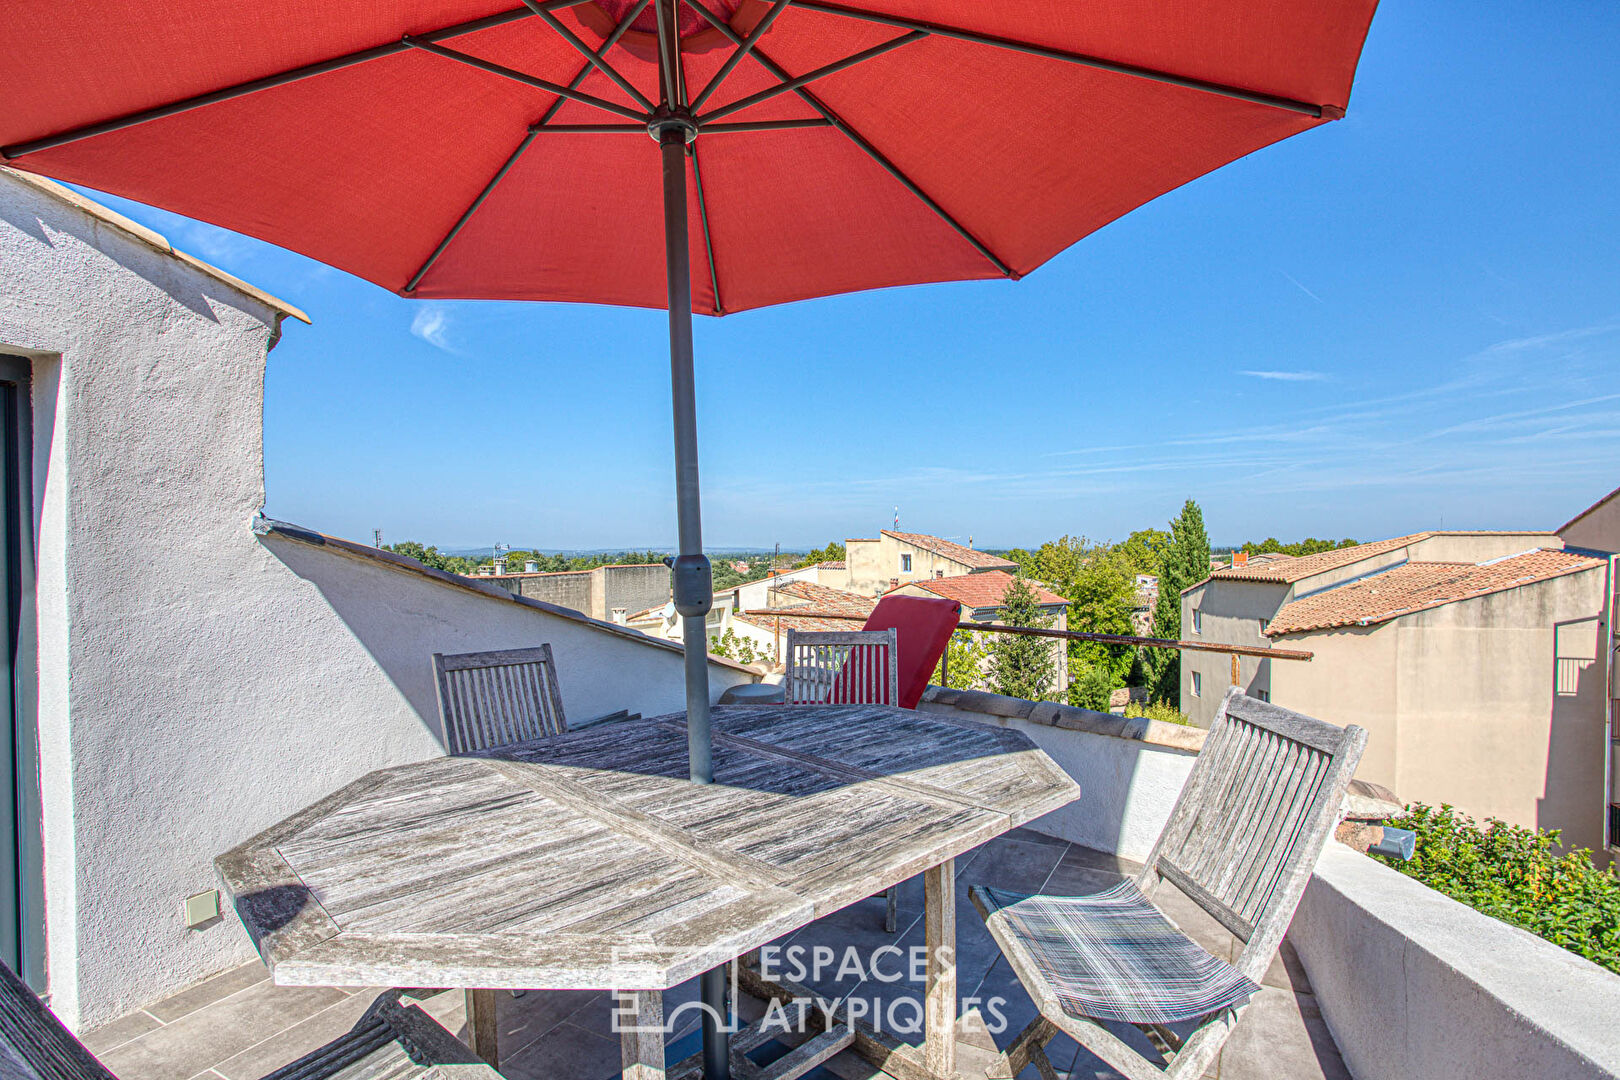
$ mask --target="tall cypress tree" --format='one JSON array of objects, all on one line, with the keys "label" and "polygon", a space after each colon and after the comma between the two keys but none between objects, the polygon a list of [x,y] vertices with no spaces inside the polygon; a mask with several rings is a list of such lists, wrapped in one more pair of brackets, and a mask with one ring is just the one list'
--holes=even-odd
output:
[{"label": "tall cypress tree", "polygon": [[[1174,639],[1182,638],[1180,591],[1203,580],[1208,576],[1210,563],[1210,546],[1200,507],[1193,499],[1187,499],[1179,515],[1170,522],[1171,539],[1163,557],[1158,597],[1153,614],[1153,636]],[[1152,697],[1180,706],[1180,653],[1167,649],[1148,649],[1147,664]]]}]

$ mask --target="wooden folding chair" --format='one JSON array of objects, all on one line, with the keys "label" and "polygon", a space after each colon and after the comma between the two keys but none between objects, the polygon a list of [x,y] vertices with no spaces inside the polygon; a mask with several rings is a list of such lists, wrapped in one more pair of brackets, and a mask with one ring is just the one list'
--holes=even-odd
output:
[{"label": "wooden folding chair", "polygon": [[805,632],[789,628],[787,639],[787,665],[784,683],[787,704],[870,704],[899,705],[897,630],[826,632]]},{"label": "wooden folding chair", "polygon": [[[1132,1080],[1201,1077],[1222,1046],[1278,949],[1320,853],[1337,822],[1345,791],[1366,745],[1367,733],[1358,726],[1340,728],[1246,696],[1234,686],[1221,705],[1203,749],[1142,872],[1103,892],[1081,897],[1023,896],[976,884],[969,893],[1005,957],[1037,1005],[1039,1014],[1001,1057],[995,1075],[1011,1077],[1033,1062],[1046,1080],[1055,1077],[1043,1047],[1061,1030]],[[1213,957],[1180,931],[1152,901],[1161,880],[1170,882],[1246,944],[1235,964]],[[1139,1027],[1169,1063],[1162,1068],[1102,1025],[1110,1020]]]},{"label": "wooden folding chair", "polygon": [[447,741],[451,754],[470,753],[559,734],[568,729],[559,690],[550,643],[533,648],[432,656]]},{"label": "wooden folding chair", "polygon": [[[269,1080],[502,1080],[499,1075],[416,1006],[401,1006],[398,990],[382,993],[348,1033],[263,1078]],[[0,1076],[8,1080],[117,1080],[6,965],[0,963]]]}]

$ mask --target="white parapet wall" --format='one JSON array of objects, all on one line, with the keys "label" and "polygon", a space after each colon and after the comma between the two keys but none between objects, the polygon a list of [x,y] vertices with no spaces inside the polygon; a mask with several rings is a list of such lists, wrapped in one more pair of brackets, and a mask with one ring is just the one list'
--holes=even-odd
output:
[{"label": "white parapet wall", "polygon": [[1345,846],[1333,842],[1324,852],[1289,932],[1345,1063],[1357,1080],[1411,1080],[1458,1077],[1468,1080],[1579,1080],[1620,1076],[1620,977],[1558,946],[1467,907]]},{"label": "white parapet wall", "polygon": [[1075,843],[1137,861],[1145,860],[1162,829],[1207,735],[1205,730],[1138,718],[1129,718],[1048,702],[1040,703],[983,692],[930,687],[918,708],[923,711],[943,713],[1024,732],[1079,784],[1080,799],[1031,823],[1031,828]]}]

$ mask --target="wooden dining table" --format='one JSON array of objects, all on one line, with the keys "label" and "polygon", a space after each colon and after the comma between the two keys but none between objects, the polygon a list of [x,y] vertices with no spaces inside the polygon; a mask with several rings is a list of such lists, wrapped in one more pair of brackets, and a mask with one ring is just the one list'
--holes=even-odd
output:
[{"label": "wooden dining table", "polygon": [[[713,709],[714,784],[697,785],[688,780],[683,713],[599,725],[471,755],[431,759],[369,773],[215,860],[236,911],[277,984],[459,987],[470,989],[469,1033],[479,1054],[494,1060],[493,988],[621,990],[642,1022],[623,1034],[626,1077],[653,1080],[665,1074],[661,992],[917,874],[924,875],[927,956],[922,1050],[853,1021],[822,1033],[771,1069],[760,1069],[734,1048],[733,1064],[746,1080],[789,1080],[848,1045],[904,1080],[935,1080],[955,1075],[954,858],[1079,796],[1078,785],[1019,731],[885,706],[753,705]],[[752,992],[790,997],[806,990],[767,981],[750,968],[741,973]]]}]

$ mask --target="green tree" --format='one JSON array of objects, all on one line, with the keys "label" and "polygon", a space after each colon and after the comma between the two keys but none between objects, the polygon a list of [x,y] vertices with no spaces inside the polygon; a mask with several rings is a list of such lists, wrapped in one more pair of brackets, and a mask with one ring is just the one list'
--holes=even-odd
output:
[{"label": "green tree", "polygon": [[[1132,635],[1134,630],[1130,615],[1135,603],[1134,571],[1119,548],[1103,546],[1090,549],[1075,569],[1072,579],[1053,588],[1070,601],[1068,626],[1073,630],[1116,635]],[[1107,682],[1109,691],[1126,684],[1136,650],[1133,646],[1074,640],[1069,646],[1072,673],[1096,671],[1096,679]]]},{"label": "green tree", "polygon": [[[1036,701],[1047,700],[1057,671],[1050,642],[1046,639],[1030,635],[996,634],[990,649],[987,670],[989,687],[994,693]],[[1036,593],[1027,579],[1020,575],[1008,587],[1002,599],[997,620],[1006,625],[1020,627],[1045,627],[1050,623],[1042,614]]]},{"label": "green tree", "polygon": [[772,659],[772,649],[768,646],[757,646],[751,639],[737,635],[733,630],[728,628],[722,635],[711,635],[709,639],[709,654],[732,659],[744,664],[752,664]]},{"label": "green tree", "polygon": [[[1170,541],[1163,555],[1158,598],[1153,614],[1152,636],[1179,640],[1182,635],[1180,594],[1182,590],[1205,579],[1209,572],[1210,548],[1201,510],[1194,500],[1188,499],[1179,515],[1170,522]],[[1180,707],[1180,657],[1176,649],[1150,649],[1147,660],[1150,692],[1155,700],[1161,700]]]},{"label": "green tree", "polygon": [[469,575],[475,571],[476,565],[473,560],[458,556],[443,554],[435,546],[425,546],[413,540],[385,546],[385,550],[417,560],[427,567],[449,573]]},{"label": "green tree", "polygon": [[957,630],[948,640],[946,653],[930,680],[933,684],[958,689],[978,689],[983,680],[985,661],[990,651],[989,643],[984,640],[988,635],[967,631]]},{"label": "green tree", "polygon": [[1171,533],[1157,529],[1142,529],[1132,533],[1116,547],[1130,567],[1132,574],[1142,573],[1157,576],[1161,574],[1164,556],[1169,547]]},{"label": "green tree", "polygon": [[821,562],[837,562],[846,560],[846,548],[844,544],[832,540],[823,548],[811,550],[800,560],[793,564],[793,569],[805,568]]}]

